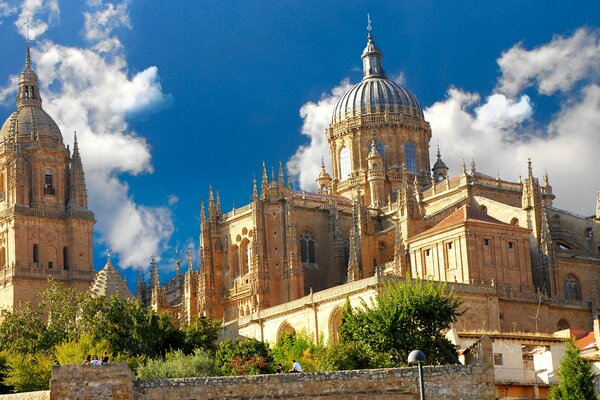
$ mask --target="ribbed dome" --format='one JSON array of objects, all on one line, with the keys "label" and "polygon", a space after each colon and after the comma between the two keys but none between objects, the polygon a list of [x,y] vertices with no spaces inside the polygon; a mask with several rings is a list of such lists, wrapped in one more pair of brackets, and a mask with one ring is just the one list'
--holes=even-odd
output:
[{"label": "ribbed dome", "polygon": [[384,113],[403,114],[423,118],[422,109],[415,96],[407,90],[396,83],[388,79],[382,65],[383,54],[375,44],[369,25],[369,31],[367,44],[361,55],[363,62],[363,80],[345,93],[335,106],[332,118],[332,125],[341,122],[347,118],[359,117],[375,113]]},{"label": "ribbed dome", "polygon": [[44,138],[49,138],[62,143],[62,135],[58,126],[52,118],[40,107],[29,106],[24,107],[20,110],[13,113],[5,122],[0,131],[0,136],[1,140],[14,139],[15,133],[19,136],[18,140],[25,140],[37,137]]},{"label": "ribbed dome", "polygon": [[5,141],[12,139],[18,134],[17,140],[44,139],[50,139],[62,144],[63,139],[60,130],[55,122],[42,108],[42,100],[39,91],[39,85],[37,76],[31,68],[31,59],[29,46],[27,46],[26,51],[25,67],[20,76],[17,98],[17,111],[12,114],[5,122],[0,131],[0,140]]},{"label": "ribbed dome", "polygon": [[410,92],[396,83],[385,78],[366,78],[352,88],[339,100],[334,109],[332,120],[332,124],[340,123],[347,118],[363,116],[374,113],[384,113],[384,112],[409,115],[421,118],[423,118],[423,114],[421,106],[415,96]]}]

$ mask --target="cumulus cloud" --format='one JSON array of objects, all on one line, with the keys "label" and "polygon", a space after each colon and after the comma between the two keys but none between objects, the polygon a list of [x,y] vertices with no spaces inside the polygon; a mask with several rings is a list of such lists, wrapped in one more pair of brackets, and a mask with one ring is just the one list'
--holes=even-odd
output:
[{"label": "cumulus cloud", "polygon": [[[450,174],[459,174],[461,161],[475,159],[478,170],[492,176],[499,174],[501,178],[516,181],[517,177],[526,173],[527,159],[533,159],[534,173],[540,178],[546,169],[557,198],[554,205],[589,216],[594,210],[596,191],[600,190],[600,182],[596,176],[597,150],[600,146],[600,44],[599,30],[580,28],[570,36],[555,36],[550,42],[528,51],[520,42],[497,58],[501,73],[496,88],[486,95],[450,87],[445,98],[425,109],[425,116],[431,125],[434,139],[439,139],[443,159],[450,168]],[[324,155],[329,172],[330,154],[325,135],[335,103],[351,85],[345,81],[315,103],[309,101],[300,110],[304,123],[301,133],[309,137],[310,143],[299,148],[287,164],[290,171],[298,179],[302,189],[316,191],[315,181],[320,170],[320,158]],[[554,96],[560,110],[546,123],[536,119],[533,99],[524,92],[531,88],[539,95]],[[401,73],[393,79],[404,80]]]},{"label": "cumulus cloud", "polygon": [[580,28],[572,36],[555,36],[551,42],[531,50],[526,50],[521,42],[504,53],[498,60],[502,75],[499,81],[499,90],[511,96],[515,96],[528,86],[535,86],[540,93],[550,95],[557,91],[569,91],[575,83],[585,79],[597,81],[600,77],[600,38],[597,31],[590,30],[586,28]]},{"label": "cumulus cloud", "polygon": [[311,191],[317,191],[316,180],[320,171],[321,159],[324,159],[328,171],[331,171],[331,156],[325,133],[331,121],[331,118],[335,105],[342,95],[352,87],[351,83],[347,80],[344,80],[329,93],[323,94],[320,100],[316,103],[312,102],[308,102],[303,105],[300,110],[300,114],[304,121],[301,132],[304,135],[308,136],[310,142],[299,147],[296,152],[287,163],[287,167],[289,172],[298,182],[302,190]]},{"label": "cumulus cloud", "polygon": [[31,40],[35,39],[47,31],[53,25],[57,24],[60,16],[60,10],[57,0],[24,0],[21,5],[18,17],[15,22],[15,25],[22,36]]},{"label": "cumulus cloud", "polygon": [[[85,14],[85,38],[90,45],[88,49],[64,46],[45,39],[32,49],[32,61],[40,79],[44,107],[60,126],[66,143],[73,143],[72,131],[76,130],[85,171],[91,210],[96,211],[97,223],[95,228],[100,234],[100,239],[119,255],[121,267],[146,267],[151,254],[160,257],[174,230],[171,211],[168,206],[150,207],[136,203],[129,191],[129,187],[121,178],[122,174],[136,175],[153,171],[150,150],[145,138],[130,128],[127,121],[130,115],[154,111],[169,99],[163,92],[156,67],[151,66],[135,74],[129,72],[121,43],[113,32],[116,27],[130,27],[126,2],[115,4],[95,0],[88,3],[89,9]],[[26,0],[18,17],[59,14],[56,1],[34,1]],[[10,95],[7,87],[0,90],[0,101]],[[11,78],[11,85],[17,83]]]},{"label": "cumulus cloud", "polygon": [[15,95],[17,91],[18,86],[19,76],[17,75],[11,75],[8,79],[8,83],[4,86],[0,88],[0,105],[6,106],[11,102],[15,102]]},{"label": "cumulus cloud", "polygon": [[[426,119],[431,123],[433,135],[441,141],[443,160],[458,174],[461,159],[475,158],[478,170],[494,176],[498,171],[502,178],[514,180],[518,175],[525,173],[527,159],[532,158],[535,173],[540,176],[547,170],[556,195],[556,205],[585,215],[591,214],[594,209],[596,191],[600,189],[600,182],[595,175],[596,152],[600,145],[600,86],[596,83],[600,77],[598,65],[599,43],[599,32],[580,28],[570,37],[555,36],[550,43],[528,51],[520,43],[503,54],[498,61],[502,72],[495,92],[483,100],[478,93],[470,93],[454,88],[449,89],[446,97],[425,110]],[[560,91],[560,111],[545,125],[536,121],[531,99],[522,92],[531,86],[540,94],[557,96]]]},{"label": "cumulus cloud", "polygon": [[0,25],[3,21],[3,19],[16,13],[17,11],[17,7],[13,4],[10,3],[6,1],[2,1],[0,0]]}]

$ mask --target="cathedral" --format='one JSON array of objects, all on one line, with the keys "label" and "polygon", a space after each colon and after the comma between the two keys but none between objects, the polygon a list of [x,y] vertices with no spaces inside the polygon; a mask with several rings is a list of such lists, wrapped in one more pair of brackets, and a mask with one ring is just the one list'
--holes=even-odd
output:
[{"label": "cathedral", "polygon": [[334,109],[326,135],[331,154],[332,170],[328,172],[322,162],[317,194],[293,190],[281,164],[269,174],[264,164],[260,181],[254,180],[250,204],[223,213],[218,194],[209,189],[208,204],[200,207],[200,268],[181,272],[178,261],[177,276],[161,287],[154,263],[149,286],[139,278],[138,293],[147,303],[185,323],[200,315],[222,319],[227,330],[274,343],[282,333],[301,329],[320,338],[335,339],[342,307],[347,298],[355,304],[376,294],[386,282],[412,277],[443,281],[462,295],[465,313],[454,326],[463,330],[550,332],[571,327],[591,328],[593,316],[600,306],[600,192],[594,216],[585,217],[553,207],[554,194],[547,173],[540,179],[533,174],[531,159],[525,166],[528,174],[514,182],[492,177],[477,170],[474,160],[452,176],[443,161],[438,147],[433,168],[430,163],[431,128],[415,95],[387,77],[382,62],[383,56],[370,30],[362,57],[363,79],[340,98]]},{"label": "cathedral", "polygon": [[[269,171],[263,163],[261,180],[251,182],[251,203],[224,213],[218,193],[209,188],[208,201],[200,210],[200,267],[194,267],[189,251],[184,272],[177,254],[175,277],[161,284],[156,261],[152,259],[148,281],[141,271],[136,282],[136,298],[159,312],[167,312],[178,325],[205,316],[222,320],[227,334],[242,334],[274,343],[282,333],[304,330],[318,338],[336,340],[342,308],[347,298],[355,305],[376,295],[386,283],[411,277],[443,282],[461,294],[465,311],[454,327],[460,331],[550,332],[571,327],[589,329],[600,307],[600,192],[594,216],[585,217],[553,207],[555,196],[548,176],[534,177],[531,160],[525,166],[527,174],[515,182],[495,178],[478,171],[474,161],[451,174],[438,149],[432,167],[430,149],[432,130],[415,95],[386,76],[382,55],[370,30],[362,57],[363,79],[340,98],[333,110],[329,128],[324,132],[331,152],[332,168],[329,172],[322,161],[315,194],[293,189],[282,165]],[[29,47],[19,83],[16,110],[1,127],[0,172],[0,307],[10,307],[22,300],[34,301],[50,275],[68,286],[93,290],[96,294],[133,297],[109,258],[102,271],[94,272],[92,249],[94,215],[87,207],[87,190],[76,136],[72,150],[65,146],[58,126],[43,109],[37,77],[31,66]]]},{"label": "cathedral", "polygon": [[94,213],[87,208],[87,193],[83,168],[76,135],[72,151],[64,143],[60,129],[51,117],[43,110],[37,75],[31,68],[30,49],[27,45],[24,69],[20,76],[16,103],[17,109],[5,122],[0,131],[0,308],[10,309],[20,301],[38,302],[38,292],[46,288],[49,277],[68,286],[86,290],[94,278],[92,246],[93,238]]}]

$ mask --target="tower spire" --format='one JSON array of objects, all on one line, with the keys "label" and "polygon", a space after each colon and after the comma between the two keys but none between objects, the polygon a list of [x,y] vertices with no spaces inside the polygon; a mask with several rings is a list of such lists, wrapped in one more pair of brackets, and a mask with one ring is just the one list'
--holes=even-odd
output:
[{"label": "tower spire", "polygon": [[387,77],[382,67],[382,62],[383,54],[376,45],[372,33],[372,28],[370,14],[368,14],[368,24],[367,28],[368,32],[367,44],[363,52],[361,57],[363,61],[363,80],[369,78],[376,77],[383,78]]}]

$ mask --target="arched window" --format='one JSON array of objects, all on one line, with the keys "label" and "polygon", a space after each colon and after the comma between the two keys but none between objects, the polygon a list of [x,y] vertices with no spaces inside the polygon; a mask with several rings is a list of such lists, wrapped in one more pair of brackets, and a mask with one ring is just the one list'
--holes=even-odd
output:
[{"label": "arched window", "polygon": [[44,176],[44,194],[49,195],[53,195],[55,194],[55,190],[53,184],[53,175],[52,170],[48,169],[45,169]]},{"label": "arched window", "polygon": [[580,300],[581,298],[580,287],[578,279],[572,275],[567,275],[564,281],[565,291],[565,298],[569,300]]},{"label": "arched window", "polygon": [[33,262],[35,263],[39,263],[39,248],[38,244],[34,244],[33,247]]},{"label": "arched window", "polygon": [[[384,146],[383,142],[377,141],[375,141],[377,152],[378,152],[380,156],[384,157],[385,156],[384,151]],[[368,147],[368,153],[370,153],[372,148],[372,142],[369,142]]]},{"label": "arched window", "polygon": [[241,250],[240,254],[241,260],[241,268],[240,275],[243,275],[242,276],[246,274],[250,271],[251,261],[251,246],[249,241],[245,239],[242,243],[241,246]]},{"label": "arched window", "polygon": [[562,330],[569,329],[570,326],[567,320],[563,319],[560,319],[557,325],[558,330]]},{"label": "arched window", "polygon": [[344,147],[343,147],[340,152],[340,180],[345,180],[349,177],[351,169],[350,156],[350,152],[348,148]]},{"label": "arched window", "polygon": [[301,262],[304,263],[309,263],[313,264],[316,262],[315,253],[315,242],[314,237],[307,229],[303,233],[300,238],[300,242]]},{"label": "arched window", "polygon": [[5,247],[1,247],[0,250],[0,269],[4,268],[6,264],[6,251]]},{"label": "arched window", "polygon": [[404,146],[404,152],[406,167],[409,172],[417,172],[416,155],[416,147],[414,143],[410,142],[406,142]]}]

